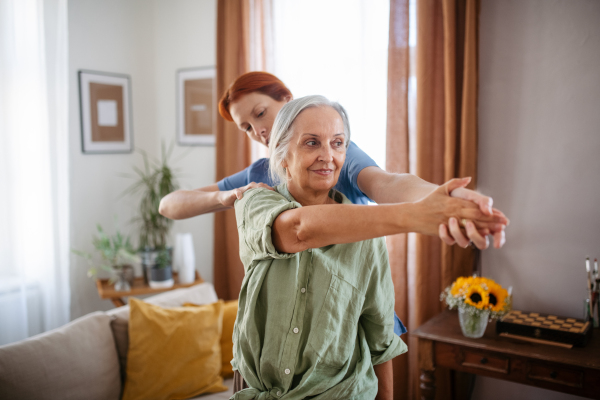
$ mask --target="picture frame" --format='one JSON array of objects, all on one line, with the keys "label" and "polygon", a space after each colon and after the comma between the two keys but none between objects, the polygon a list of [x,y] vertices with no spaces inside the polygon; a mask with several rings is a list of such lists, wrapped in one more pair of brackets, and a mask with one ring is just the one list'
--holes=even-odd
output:
[{"label": "picture frame", "polygon": [[133,134],[131,112],[131,80],[129,75],[87,70],[78,70],[78,77],[79,84],[82,151],[85,154],[131,153],[133,149]]},{"label": "picture frame", "polygon": [[177,70],[177,141],[180,146],[214,146],[216,139],[215,131],[217,102],[216,97],[216,68],[211,66]]}]

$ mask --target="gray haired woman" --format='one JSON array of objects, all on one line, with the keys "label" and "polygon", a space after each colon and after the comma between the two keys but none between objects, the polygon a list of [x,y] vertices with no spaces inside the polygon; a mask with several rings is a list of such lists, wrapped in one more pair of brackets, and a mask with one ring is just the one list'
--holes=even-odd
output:
[{"label": "gray haired woman", "polygon": [[416,232],[437,235],[439,225],[452,217],[493,222],[495,217],[483,215],[475,203],[447,196],[451,191],[468,183],[468,179],[454,179],[443,185],[419,202],[376,206],[353,205],[343,194],[334,190],[350,141],[350,129],[346,113],[340,105],[321,96],[309,96],[288,102],[281,110],[274,123],[270,144],[270,169],[282,183],[273,190],[262,188],[247,190],[235,204],[240,243],[240,256],[246,270],[239,298],[239,309],[234,330],[234,370],[244,378],[249,387],[234,394],[233,399],[342,399],[391,398],[391,359],[407,351],[406,345],[394,332],[394,293],[384,236],[404,232]]}]

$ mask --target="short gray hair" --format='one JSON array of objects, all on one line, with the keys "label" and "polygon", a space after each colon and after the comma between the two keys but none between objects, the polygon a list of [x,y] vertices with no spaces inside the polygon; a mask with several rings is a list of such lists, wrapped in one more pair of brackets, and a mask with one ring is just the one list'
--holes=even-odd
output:
[{"label": "short gray hair", "polygon": [[286,172],[282,165],[288,153],[290,143],[293,133],[291,128],[295,120],[300,113],[306,109],[316,107],[330,107],[337,111],[341,118],[344,126],[345,142],[346,149],[348,148],[351,136],[349,122],[346,110],[339,103],[328,100],[326,97],[319,95],[312,95],[293,100],[284,105],[277,115],[271,133],[269,146],[270,158],[269,163],[270,175],[273,181],[277,183],[282,182],[286,180]]}]

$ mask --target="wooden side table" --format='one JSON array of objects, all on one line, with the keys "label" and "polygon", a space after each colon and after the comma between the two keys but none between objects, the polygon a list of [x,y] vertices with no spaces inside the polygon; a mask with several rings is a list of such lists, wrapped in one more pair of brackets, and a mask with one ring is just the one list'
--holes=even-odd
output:
[{"label": "wooden side table", "polygon": [[96,280],[96,284],[99,295],[101,299],[110,299],[116,307],[124,306],[126,304],[122,297],[125,297],[159,293],[181,288],[189,287],[204,282],[197,271],[195,271],[195,281],[189,284],[180,284],[178,280],[178,272],[173,272],[174,285],[169,288],[152,289],[145,283],[143,277],[139,277],[135,278],[130,291],[118,291],[114,290],[114,284],[109,283],[109,279],[100,279]]},{"label": "wooden side table", "polygon": [[595,399],[600,399],[600,329],[594,329],[593,337],[586,347],[569,349],[556,346],[527,342],[496,335],[495,321],[489,324],[483,337],[479,339],[465,338],[461,331],[456,311],[445,311],[424,324],[410,335],[418,337],[421,399],[435,399],[435,381],[433,372],[437,366],[473,374],[491,377]]}]

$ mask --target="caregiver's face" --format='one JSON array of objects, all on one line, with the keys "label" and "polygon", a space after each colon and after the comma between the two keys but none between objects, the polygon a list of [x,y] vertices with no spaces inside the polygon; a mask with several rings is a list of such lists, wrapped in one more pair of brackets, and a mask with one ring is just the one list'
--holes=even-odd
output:
[{"label": "caregiver's face", "polygon": [[336,110],[327,106],[309,108],[301,112],[292,125],[293,136],[290,143],[287,157],[283,164],[288,177],[288,186],[303,190],[322,191],[331,189],[337,183],[346,155],[346,141],[342,119]]},{"label": "caregiver's face", "polygon": [[229,108],[230,114],[239,129],[247,134],[251,139],[268,146],[271,130],[276,116],[279,111],[289,100],[278,101],[265,94],[254,92],[243,96],[231,103]]}]

